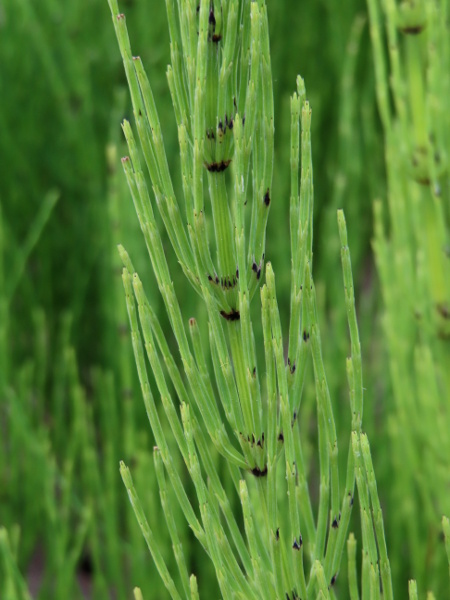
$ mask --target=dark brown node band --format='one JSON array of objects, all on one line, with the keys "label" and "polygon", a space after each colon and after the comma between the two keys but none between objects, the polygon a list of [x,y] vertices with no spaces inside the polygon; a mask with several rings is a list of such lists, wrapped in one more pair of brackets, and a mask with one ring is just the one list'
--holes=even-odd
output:
[{"label": "dark brown node band", "polygon": [[215,173],[219,173],[225,171],[230,164],[231,163],[231,159],[227,160],[224,160],[219,162],[205,163],[204,162],[206,169],[210,172]]}]

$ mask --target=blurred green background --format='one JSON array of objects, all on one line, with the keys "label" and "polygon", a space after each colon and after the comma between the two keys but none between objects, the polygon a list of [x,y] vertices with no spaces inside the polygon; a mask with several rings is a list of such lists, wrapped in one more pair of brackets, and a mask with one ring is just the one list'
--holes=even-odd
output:
[{"label": "blurred green background", "polygon": [[[165,596],[130,510],[117,465],[122,458],[132,467],[136,485],[155,524],[161,516],[151,456],[152,440],[136,380],[116,248],[119,242],[128,250],[156,308],[161,307],[136,217],[121,170],[120,157],[126,153],[120,128],[122,118],[132,118],[126,82],[106,0],[80,0],[62,3],[55,0],[5,0],[0,7],[0,165],[0,345],[0,525],[9,532],[2,540],[5,598],[21,598],[27,583],[43,598],[81,598],[90,591],[95,598],[130,598],[132,585],[140,584],[147,599]],[[381,295],[371,247],[374,199],[386,197],[383,132],[376,105],[374,67],[365,1],[268,0],[276,115],[274,181],[266,254],[274,266],[285,329],[289,318],[289,100],[298,73],[304,77],[313,113],[312,135],[315,197],[314,271],[320,305],[323,344],[338,429],[346,449],[349,425],[346,410],[339,410],[346,394],[345,359],[348,349],[335,209],[343,207],[347,218],[364,357],[366,389],[365,428],[371,437],[381,498],[387,502],[393,472],[389,456],[387,419],[393,405],[381,324]],[[153,0],[122,0],[135,55],[140,54],[153,88],[172,172],[180,195],[177,135],[165,73],[169,58],[169,43],[164,2]],[[396,587],[405,597],[407,578],[412,576],[410,554],[400,543]],[[210,567],[195,562],[195,542],[187,530],[183,542],[192,550],[191,569],[212,580]],[[184,305],[185,317],[201,316],[196,298],[188,291]],[[172,257],[175,284],[182,295],[187,287]],[[166,561],[173,561],[168,535],[161,533]],[[428,547],[444,544],[433,538]],[[344,585],[340,597],[347,597]]]}]

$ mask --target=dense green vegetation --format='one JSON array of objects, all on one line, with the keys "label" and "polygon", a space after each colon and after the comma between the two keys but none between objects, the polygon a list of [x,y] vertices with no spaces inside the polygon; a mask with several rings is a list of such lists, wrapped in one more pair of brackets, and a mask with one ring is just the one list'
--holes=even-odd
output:
[{"label": "dense green vegetation", "polygon": [[[110,4],[128,83],[106,0],[68,2],[17,0],[0,8],[1,103],[0,256],[0,598],[131,598],[137,585],[146,599],[176,597],[201,598],[350,597],[448,597],[450,498],[450,159],[450,58],[447,1],[352,0],[345,3],[274,1],[165,2],[130,0]],[[214,51],[228,68],[225,88]],[[238,22],[235,46],[225,44]]]}]

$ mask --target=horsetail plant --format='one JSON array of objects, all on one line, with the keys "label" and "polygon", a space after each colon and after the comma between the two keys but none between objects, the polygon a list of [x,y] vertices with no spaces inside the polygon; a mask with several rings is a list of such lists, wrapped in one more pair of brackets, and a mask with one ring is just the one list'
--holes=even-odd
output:
[{"label": "horsetail plant", "polygon": [[[130,154],[122,162],[160,292],[164,302],[180,357],[173,353],[127,252],[120,246],[125,291],[135,357],[145,405],[156,444],[154,451],[155,470],[178,573],[170,570],[135,489],[130,470],[121,462],[120,471],[138,522],[167,591],[172,598],[199,598],[196,577],[189,577],[189,565],[173,515],[173,501],[179,504],[189,527],[213,565],[218,588],[223,599],[276,598],[332,598],[342,562],[357,484],[361,496],[363,547],[362,598],[379,598],[381,582],[387,598],[392,597],[383,523],[367,439],[361,432],[363,405],[362,366],[346,226],[343,212],[337,213],[351,349],[346,368],[350,391],[351,430],[344,490],[340,481],[336,427],[323,359],[312,270],[313,173],[311,159],[311,111],[301,77],[291,100],[291,195],[290,200],[291,290],[290,324],[287,342],[283,338],[273,267],[265,258],[265,231],[271,202],[274,119],[267,10],[264,1],[235,0],[207,2],[166,0],[173,63],[166,71],[178,126],[184,201],[182,208],[173,185],[151,87],[139,57],[133,57],[124,18],[115,0],[109,2],[131,95],[140,150],[130,123],[122,123]],[[155,202],[181,269],[206,306],[209,335],[207,351],[198,320],[190,318],[188,336],[153,208]],[[302,399],[310,358],[315,386],[318,436],[318,476],[306,465],[299,423],[302,417]],[[189,495],[175,462],[173,438],[195,489],[196,501]],[[353,536],[349,539],[351,597],[358,597]],[[262,333],[256,322],[254,295],[259,288]],[[155,398],[148,370],[161,398],[161,408]],[[318,494],[309,489],[311,481],[318,482]],[[142,158],[152,182],[148,188]],[[215,597],[219,591],[208,589],[207,597]],[[134,598],[143,597],[138,588]]]},{"label": "horsetail plant", "polygon": [[[379,112],[384,130],[387,179],[387,211],[378,199],[375,204],[375,226],[374,247],[385,307],[383,322],[389,356],[389,370],[393,387],[394,406],[385,408],[389,418],[390,455],[397,458],[394,463],[396,485],[389,489],[396,534],[390,541],[394,556],[403,558],[393,562],[394,579],[399,580],[412,570],[416,575],[419,592],[437,588],[444,565],[444,554],[439,546],[442,515],[449,514],[450,454],[450,351],[450,226],[448,169],[450,120],[448,110],[450,53],[447,2],[368,0]],[[389,231],[385,227],[385,211],[389,216]],[[423,517],[419,520],[413,516],[420,513]],[[406,543],[407,555],[402,552]]]}]

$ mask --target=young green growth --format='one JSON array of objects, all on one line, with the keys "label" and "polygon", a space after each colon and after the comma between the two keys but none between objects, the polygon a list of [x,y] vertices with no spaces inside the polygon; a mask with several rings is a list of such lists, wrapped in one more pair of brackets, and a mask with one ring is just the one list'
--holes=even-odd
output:
[{"label": "young green growth", "polygon": [[[273,107],[267,10],[263,1],[166,2],[171,42],[172,64],[167,74],[178,125],[184,203],[172,185],[151,87],[140,60],[132,58],[125,21],[113,0],[109,2],[129,83],[139,141],[152,184],[152,193],[147,187],[135,136],[129,123],[123,125],[131,156],[123,159],[123,166],[180,356],[174,356],[128,255],[120,249],[125,268],[123,276],[135,356],[146,409],[157,445],[153,456],[162,504],[184,593],[189,598],[198,596],[195,578],[190,580],[170,502],[175,499],[214,568],[218,588],[224,598],[332,598],[342,560],[353,503],[356,470],[358,485],[365,483],[362,459],[349,450],[344,494],[340,488],[337,433],[324,361],[312,267],[313,176],[311,154],[311,110],[301,77],[291,101],[291,316],[288,338],[283,335],[274,270],[265,257],[265,233],[272,192],[273,142]],[[338,215],[351,350],[348,366],[353,435],[359,444],[363,407],[361,355],[345,222],[342,211]],[[197,319],[190,318],[188,336],[153,209],[156,202],[173,250],[188,280],[203,300],[208,320],[209,348],[205,345]],[[317,412],[319,475],[318,509],[314,509],[299,422],[302,417],[302,395],[310,355],[312,360]],[[163,581],[174,598],[179,594],[156,547],[127,469],[120,469],[133,506]],[[364,544],[368,557],[376,561],[375,538],[370,536],[370,497],[364,493]],[[179,453],[195,489],[196,501],[187,496],[175,467],[174,451]],[[262,340],[257,338],[251,300],[260,285]],[[371,590],[379,572],[367,562],[362,584]],[[163,409],[159,410],[147,373],[149,364]],[[232,500],[223,480],[223,462],[228,465]],[[172,443],[161,420],[163,410],[171,429]],[[369,489],[375,494],[373,471],[369,469]],[[382,513],[376,508],[377,525]]]},{"label": "young green growth", "polygon": [[135,600],[144,600],[144,598],[140,589],[140,588],[135,587],[137,588],[134,588],[133,592]]},{"label": "young green growth", "polygon": [[[134,487],[132,478],[129,470],[122,461],[120,467],[121,476],[128,493],[129,498],[141,530],[159,573],[166,587],[174,600],[182,600],[170,575],[164,560],[158,548],[158,544],[145,516],[145,514]],[[139,593],[135,591],[135,596],[139,597]]]}]

